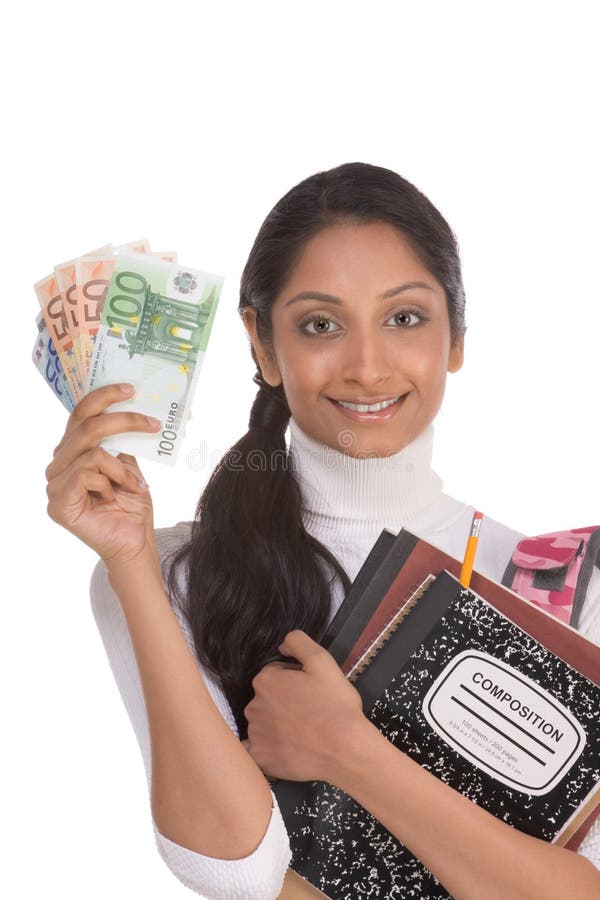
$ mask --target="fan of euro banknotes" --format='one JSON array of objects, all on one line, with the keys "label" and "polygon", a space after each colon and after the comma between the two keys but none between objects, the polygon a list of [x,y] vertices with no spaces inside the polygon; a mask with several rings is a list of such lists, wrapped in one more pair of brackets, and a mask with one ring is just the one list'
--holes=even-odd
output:
[{"label": "fan of euro banknotes", "polygon": [[135,395],[109,409],[133,411],[158,418],[163,426],[158,433],[123,433],[104,440],[101,445],[111,453],[125,452],[167,464],[175,464],[224,281],[221,276],[178,265],[176,252],[152,252],[147,239],[117,246],[107,245],[55,267],[54,272],[33,285],[41,308],[36,320],[38,334],[33,351],[33,361],[46,382],[70,413],[85,393],[109,383],[128,382],[135,386]]}]

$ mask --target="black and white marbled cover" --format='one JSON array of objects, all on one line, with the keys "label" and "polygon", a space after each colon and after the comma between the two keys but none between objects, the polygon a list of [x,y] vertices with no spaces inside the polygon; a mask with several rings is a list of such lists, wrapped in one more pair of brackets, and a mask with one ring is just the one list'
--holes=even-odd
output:
[{"label": "black and white marbled cover", "polygon": [[[371,709],[368,716],[386,738],[424,768],[502,820],[534,836],[551,841],[600,778],[600,689],[473,593],[462,589]],[[486,773],[450,746],[430,727],[422,712],[423,699],[432,684],[453,658],[467,649],[481,651],[509,665],[544,688],[578,720],[586,734],[585,746],[574,766],[548,794],[534,796],[515,790]],[[447,899],[451,896],[417,858],[360,805],[338,788],[323,782],[312,782],[302,785],[304,796],[284,814],[292,851],[292,868],[334,900],[409,898]]]}]

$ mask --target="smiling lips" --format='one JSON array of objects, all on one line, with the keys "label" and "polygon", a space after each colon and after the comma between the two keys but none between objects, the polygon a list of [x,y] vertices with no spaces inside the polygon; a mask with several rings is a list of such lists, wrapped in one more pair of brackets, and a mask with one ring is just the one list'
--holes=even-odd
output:
[{"label": "smiling lips", "polygon": [[337,403],[347,408],[362,412],[375,412],[387,407],[398,400],[399,396],[381,401],[375,401],[371,403],[358,401],[354,402],[337,400]]},{"label": "smiling lips", "polygon": [[395,398],[391,398],[370,404],[358,403],[353,403],[346,401],[339,401],[332,398],[328,398],[340,411],[344,415],[357,421],[378,421],[385,420],[392,417],[399,409],[404,399],[408,395],[404,394]]}]

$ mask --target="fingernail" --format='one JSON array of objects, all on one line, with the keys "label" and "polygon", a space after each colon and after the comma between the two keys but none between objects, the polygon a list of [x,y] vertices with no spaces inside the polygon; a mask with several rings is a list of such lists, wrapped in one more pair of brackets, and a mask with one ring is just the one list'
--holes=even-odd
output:
[{"label": "fingernail", "polygon": [[134,387],[132,384],[126,383],[122,383],[120,386],[122,392],[129,395],[133,393],[134,391]]},{"label": "fingernail", "polygon": [[140,487],[144,490],[148,490],[149,486],[146,481],[142,478],[138,478],[138,483]]},{"label": "fingernail", "polygon": [[149,416],[146,417],[148,423],[150,426],[155,428],[161,425],[161,421],[156,418]]}]

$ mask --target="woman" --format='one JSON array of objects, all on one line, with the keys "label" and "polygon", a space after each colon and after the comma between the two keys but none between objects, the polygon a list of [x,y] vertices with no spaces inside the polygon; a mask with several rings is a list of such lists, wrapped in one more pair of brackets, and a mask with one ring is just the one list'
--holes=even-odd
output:
[{"label": "woman", "polygon": [[[248,432],[222,459],[200,498],[195,522],[153,532],[151,498],[134,458],[121,454],[115,459],[97,446],[109,433],[156,429],[141,414],[103,411],[128,391],[117,384],[89,393],[75,409],[48,468],[49,515],[100,553],[92,584],[92,607],[145,760],[157,846],[171,870],[188,886],[209,897],[277,897],[290,858],[288,840],[276,801],[263,775],[333,782],[369,810],[432,871],[452,897],[600,897],[600,829],[593,830],[577,855],[514,830],[442,783],[388,742],[363,715],[359,695],[318,641],[383,527],[407,527],[455,557],[463,552],[473,508],[448,497],[431,466],[433,422],[443,399],[446,376],[463,365],[464,293],[456,238],[442,216],[416,188],[388,169],[356,163],[311,176],[290,190],[274,207],[259,231],[242,276],[239,309],[251,342],[259,389],[251,411]],[[499,581],[520,534],[485,517],[478,547],[477,570]],[[581,619],[581,631],[599,640],[600,589],[595,582]],[[302,672],[270,661],[278,650],[302,663]],[[290,424],[290,452],[284,438]]]}]

